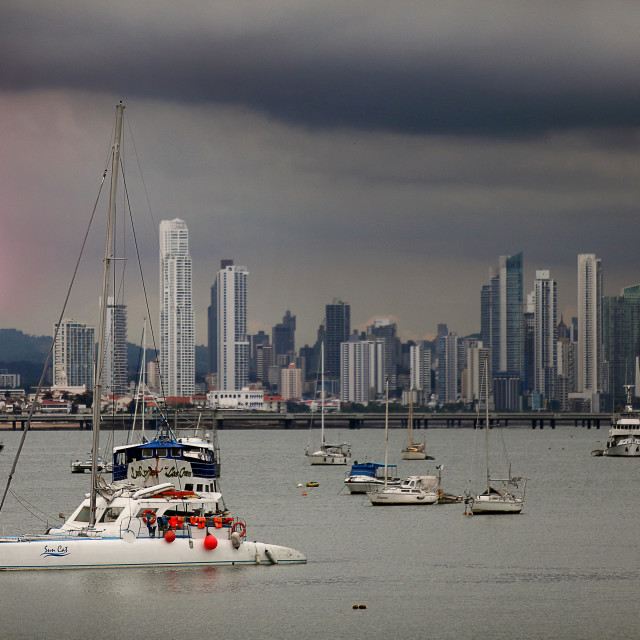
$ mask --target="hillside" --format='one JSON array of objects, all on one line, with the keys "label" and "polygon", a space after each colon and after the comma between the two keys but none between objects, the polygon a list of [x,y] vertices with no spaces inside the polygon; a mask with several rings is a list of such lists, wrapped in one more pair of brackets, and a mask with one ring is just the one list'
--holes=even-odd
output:
[{"label": "hillside", "polygon": [[[6,369],[11,373],[21,374],[22,386],[33,386],[38,384],[51,343],[52,336],[33,336],[16,329],[0,329],[0,369]],[[127,355],[129,374],[135,378],[139,366],[141,349],[139,345],[127,342]],[[195,347],[196,371],[196,378],[206,375],[207,370],[207,347],[198,345]],[[153,352],[147,349],[147,359],[153,358]]]}]

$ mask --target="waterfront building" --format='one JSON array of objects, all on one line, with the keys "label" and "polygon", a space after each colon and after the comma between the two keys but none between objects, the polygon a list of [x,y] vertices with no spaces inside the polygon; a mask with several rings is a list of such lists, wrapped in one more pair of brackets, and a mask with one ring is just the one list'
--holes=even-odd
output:
[{"label": "waterfront building", "polygon": [[281,369],[280,395],[285,400],[298,400],[302,398],[302,373],[301,369],[297,368],[295,364],[291,363],[286,367]]},{"label": "waterfront building", "polygon": [[437,390],[438,402],[442,404],[455,403],[458,399],[458,337],[456,333],[450,333],[436,339],[438,353],[437,376]]},{"label": "waterfront building", "polygon": [[484,366],[485,360],[488,360],[490,356],[489,349],[483,347],[483,342],[479,340],[476,344],[467,348],[465,385],[462,386],[462,395],[465,402],[474,403],[485,399],[485,389]]},{"label": "waterfront building", "polygon": [[432,391],[431,386],[431,349],[422,342],[410,346],[410,387],[416,391],[418,396],[418,402],[423,403],[427,403]]},{"label": "waterfront building", "polygon": [[577,392],[582,393],[585,399],[589,399],[600,390],[601,356],[600,352],[602,341],[602,273],[601,260],[596,258],[595,254],[579,254],[577,278],[578,284],[578,383]]},{"label": "waterfront building", "polygon": [[376,318],[373,325],[368,326],[366,331],[367,339],[372,340],[382,340],[385,345],[384,355],[385,359],[384,364],[383,376],[389,380],[389,391],[391,395],[395,394],[397,387],[397,342],[397,325],[393,323],[387,318]]},{"label": "waterfront building", "polygon": [[53,361],[53,386],[59,388],[83,388],[90,391],[93,389],[95,360],[95,328],[71,319],[62,319],[54,344]]},{"label": "waterfront building", "polygon": [[557,282],[551,278],[549,270],[537,270],[534,286],[534,354],[534,389],[547,400],[555,400],[556,396],[555,390],[557,373]]},{"label": "waterfront building", "polygon": [[102,394],[113,396],[122,396],[128,393],[127,346],[127,305],[116,304],[111,296],[106,307],[105,351]]},{"label": "waterfront building", "polygon": [[182,219],[164,220],[160,222],[160,357],[162,392],[165,396],[174,397],[192,396],[195,389],[195,338],[194,315],[192,301],[192,265],[189,250],[189,237],[187,225]]},{"label": "waterfront building", "polygon": [[218,339],[217,343],[218,355],[218,376],[219,390],[239,390],[246,386],[248,381],[249,365],[249,343],[246,330],[247,324],[247,288],[248,270],[243,266],[228,265],[218,271],[216,278],[217,290],[217,297]]},{"label": "waterfront building", "polygon": [[264,391],[259,389],[251,389],[246,387],[236,390],[216,390],[207,392],[207,404],[210,409],[228,409],[251,410],[264,410]]},{"label": "waterfront building", "polygon": [[341,361],[340,394],[342,402],[352,402],[366,404],[375,399],[376,395],[384,393],[385,383],[384,375],[385,349],[385,342],[381,340],[359,340],[355,337],[341,344]]},{"label": "waterfront building", "polygon": [[335,298],[332,303],[326,305],[324,329],[325,339],[325,377],[332,379],[339,379],[341,371],[341,344],[349,339],[351,331],[350,316],[350,305]]},{"label": "waterfront building", "polygon": [[[217,373],[218,369],[218,338],[217,279],[215,279],[210,289],[210,304],[208,308],[208,373]],[[233,266],[233,260],[229,259],[221,259],[220,269],[224,269],[229,266]]]},{"label": "waterfront building", "polygon": [[[603,376],[604,390],[612,395],[615,404],[624,403],[625,397],[624,385],[636,384],[635,375],[636,361],[640,354],[640,284],[622,289],[621,296],[603,297],[603,342],[604,360],[606,364],[607,378]],[[640,389],[635,388],[634,392],[636,396],[640,396]]]}]

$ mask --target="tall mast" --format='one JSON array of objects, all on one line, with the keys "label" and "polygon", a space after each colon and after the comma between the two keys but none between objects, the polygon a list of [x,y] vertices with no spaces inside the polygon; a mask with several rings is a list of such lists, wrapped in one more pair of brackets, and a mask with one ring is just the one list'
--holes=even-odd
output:
[{"label": "tall mast", "polygon": [[410,387],[409,409],[408,424],[408,447],[411,447],[413,445],[412,430],[413,423],[412,406],[413,391],[413,387]]},{"label": "tall mast", "polygon": [[489,416],[488,401],[489,397],[488,382],[488,357],[485,357],[484,366],[485,390],[485,451],[486,465],[487,485],[488,489],[490,486],[489,452]]},{"label": "tall mast", "polygon": [[384,488],[387,489],[388,477],[388,410],[389,390],[388,377],[386,377],[385,382],[385,464],[385,473]]},{"label": "tall mast", "polygon": [[324,372],[324,342],[322,342],[321,347],[321,449],[325,449],[324,424],[324,403],[325,395]]},{"label": "tall mast", "polygon": [[114,248],[115,204],[117,192],[117,180],[120,157],[120,148],[124,105],[120,102],[116,107],[116,123],[112,157],[111,182],[104,263],[102,292],[100,303],[99,335],[96,366],[93,393],[93,431],[90,500],[90,512],[89,527],[94,527],[96,522],[96,504],[98,465],[99,436],[101,413],[102,374],[104,365],[105,353],[106,323],[106,314],[111,273],[111,263],[113,259]]}]

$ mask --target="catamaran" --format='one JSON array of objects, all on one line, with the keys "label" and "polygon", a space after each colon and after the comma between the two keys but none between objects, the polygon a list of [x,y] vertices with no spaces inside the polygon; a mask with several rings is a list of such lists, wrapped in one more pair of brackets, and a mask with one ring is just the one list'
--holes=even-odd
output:
[{"label": "catamaran", "polygon": [[[227,510],[217,483],[215,446],[204,438],[177,438],[164,422],[150,441],[143,436],[139,443],[115,447],[113,458],[113,482],[106,482],[98,473],[102,386],[105,352],[106,305],[109,298],[114,247],[114,221],[124,105],[120,103],[116,109],[116,125],[111,157],[111,185],[100,314],[97,364],[93,392],[93,427],[90,492],[64,523],[41,534],[0,537],[0,570],[145,567],[208,566],[252,564],[306,563],[306,556],[293,548],[248,540],[245,521]],[[17,455],[0,506],[3,506],[17,462]],[[20,449],[29,428],[29,423],[24,430]]]}]

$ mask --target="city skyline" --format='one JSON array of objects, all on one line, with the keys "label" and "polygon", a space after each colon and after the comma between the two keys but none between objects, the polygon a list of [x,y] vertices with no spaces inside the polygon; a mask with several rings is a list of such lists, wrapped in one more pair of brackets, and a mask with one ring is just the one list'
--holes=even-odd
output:
[{"label": "city skyline", "polygon": [[[221,260],[231,255],[253,273],[248,286],[248,334],[271,330],[288,308],[297,317],[297,345],[312,344],[327,302],[337,297],[352,305],[352,327],[363,330],[377,317],[393,317],[402,339],[434,337],[438,323],[446,322],[460,337],[479,331],[478,292],[497,256],[523,254],[525,291],[539,269],[549,270],[558,286],[558,316],[577,316],[575,255],[592,252],[603,261],[603,296],[613,296],[640,281],[634,242],[640,231],[640,105],[635,89],[640,79],[639,11],[635,2],[615,2],[616,11],[600,3],[507,5],[500,3],[327,3],[308,5],[277,0],[273,3],[156,3],[151,38],[145,36],[149,17],[141,3],[128,4],[126,21],[117,5],[95,6],[6,1],[2,9],[4,64],[0,70],[0,120],[6,152],[0,159],[0,208],[6,223],[0,243],[0,298],[4,301],[1,325],[45,336],[57,318],[102,173],[102,153],[108,144],[114,103],[125,100],[125,129],[134,132],[135,146],[124,147],[130,169],[140,160],[153,219],[183,218],[191,230],[196,344],[207,344],[207,306],[213,274]],[[94,324],[95,267],[83,266],[68,314]],[[146,275],[157,269],[157,240],[152,232],[139,237]],[[147,315],[141,300],[126,300],[132,334]],[[158,308],[158,292],[151,286],[149,307]],[[133,210],[147,212],[147,202],[139,195]],[[119,43],[108,65],[102,54]]]}]

